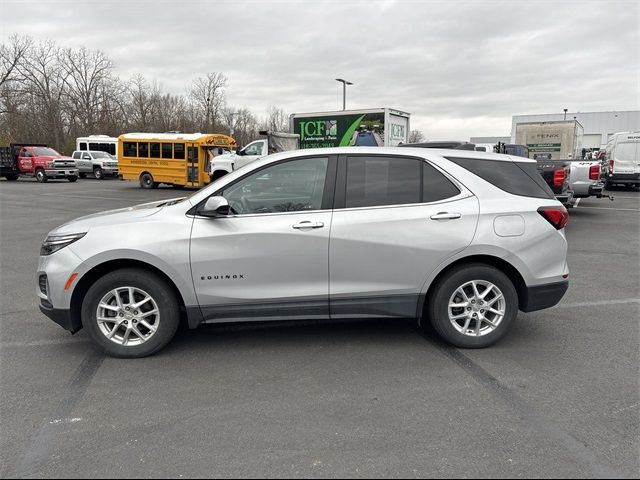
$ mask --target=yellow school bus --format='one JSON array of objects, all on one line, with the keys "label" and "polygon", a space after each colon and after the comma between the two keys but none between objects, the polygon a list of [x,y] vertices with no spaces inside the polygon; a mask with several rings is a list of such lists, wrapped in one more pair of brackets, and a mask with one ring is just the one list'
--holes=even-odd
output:
[{"label": "yellow school bus", "polygon": [[211,160],[214,156],[226,150],[236,147],[236,141],[229,136],[218,134],[147,133],[131,133],[118,136],[118,166],[119,174],[123,179],[139,181],[142,188],[157,188],[160,183],[170,184],[175,186],[202,187],[211,181],[208,173]]}]

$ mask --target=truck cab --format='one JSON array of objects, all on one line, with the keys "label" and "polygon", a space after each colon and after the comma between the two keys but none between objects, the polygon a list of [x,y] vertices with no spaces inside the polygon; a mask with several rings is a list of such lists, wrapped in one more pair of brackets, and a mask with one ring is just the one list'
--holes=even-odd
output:
[{"label": "truck cab", "polygon": [[252,162],[269,154],[299,149],[299,135],[286,133],[262,131],[259,133],[266,136],[266,138],[256,140],[251,142],[234,153],[226,153],[221,155],[215,156],[211,162],[209,171],[212,181],[217,179]]},{"label": "truck cab", "polygon": [[78,170],[72,158],[63,156],[55,150],[49,147],[43,146],[23,146],[19,148],[17,161],[18,169],[22,175],[31,176],[35,176],[37,181],[43,183],[50,179],[65,178],[71,182],[75,182],[78,178],[79,174]]}]

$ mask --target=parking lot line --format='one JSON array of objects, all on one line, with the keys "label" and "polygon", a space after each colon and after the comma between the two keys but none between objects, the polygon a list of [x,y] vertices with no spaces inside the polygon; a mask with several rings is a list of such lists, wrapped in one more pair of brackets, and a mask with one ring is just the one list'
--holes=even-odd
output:
[{"label": "parking lot line", "polygon": [[582,209],[596,209],[600,210],[619,211],[631,211],[640,212],[640,209],[620,208],[613,207],[609,208],[605,207],[599,207],[583,206],[579,208]]},{"label": "parking lot line", "polygon": [[580,302],[570,303],[561,303],[551,308],[553,309],[562,308],[574,308],[592,306],[612,305],[617,304],[623,304],[640,303],[640,298],[630,298],[628,299],[607,300],[597,301]]}]

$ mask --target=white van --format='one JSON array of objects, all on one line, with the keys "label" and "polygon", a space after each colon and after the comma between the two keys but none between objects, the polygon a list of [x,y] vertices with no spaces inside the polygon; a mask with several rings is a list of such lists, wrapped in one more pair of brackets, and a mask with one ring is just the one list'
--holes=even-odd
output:
[{"label": "white van", "polygon": [[76,151],[100,151],[105,152],[117,158],[118,138],[105,135],[92,135],[87,137],[78,137],[76,140]]},{"label": "white van", "polygon": [[616,185],[618,184],[638,188],[640,187],[640,132],[624,132],[615,134],[609,141],[606,147],[606,158],[609,162],[610,170],[607,180],[607,186]]}]

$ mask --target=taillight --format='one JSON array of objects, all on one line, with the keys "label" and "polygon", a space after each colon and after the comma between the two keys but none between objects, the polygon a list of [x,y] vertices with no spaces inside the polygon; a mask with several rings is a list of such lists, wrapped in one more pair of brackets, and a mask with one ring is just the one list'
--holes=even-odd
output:
[{"label": "taillight", "polygon": [[608,173],[613,174],[614,170],[614,160],[612,159],[609,160],[610,172]]},{"label": "taillight", "polygon": [[589,178],[592,180],[597,180],[599,179],[600,171],[600,166],[598,165],[594,165],[590,167],[589,174]]},{"label": "taillight", "polygon": [[562,229],[567,225],[569,218],[568,212],[564,206],[555,206],[551,207],[540,207],[537,211],[552,225],[558,230]]},{"label": "taillight", "polygon": [[554,186],[558,187],[562,186],[565,182],[566,176],[566,172],[564,168],[562,168],[554,171]]}]

